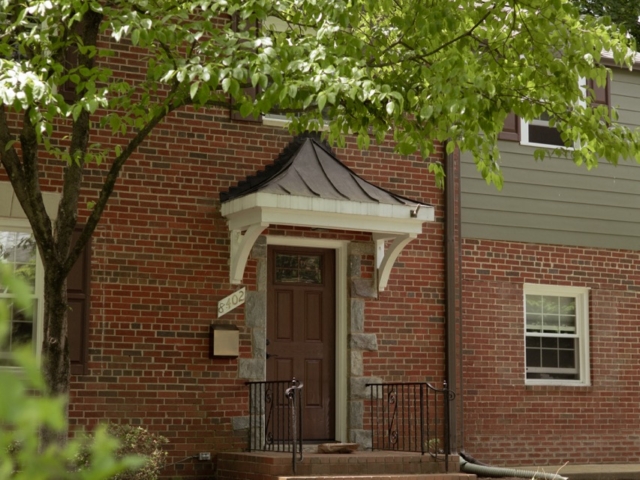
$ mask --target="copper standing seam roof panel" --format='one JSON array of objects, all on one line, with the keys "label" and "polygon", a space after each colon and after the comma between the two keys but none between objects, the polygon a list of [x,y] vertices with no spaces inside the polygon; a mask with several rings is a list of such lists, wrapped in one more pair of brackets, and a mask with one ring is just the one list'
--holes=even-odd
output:
[{"label": "copper standing seam roof panel", "polygon": [[400,196],[365,181],[342,163],[333,153],[330,147],[320,140],[317,134],[303,134],[295,138],[270,165],[263,170],[247,178],[228,190],[220,193],[220,199],[222,203],[256,192],[264,192],[276,194],[319,198],[378,204],[415,206],[423,203]]}]

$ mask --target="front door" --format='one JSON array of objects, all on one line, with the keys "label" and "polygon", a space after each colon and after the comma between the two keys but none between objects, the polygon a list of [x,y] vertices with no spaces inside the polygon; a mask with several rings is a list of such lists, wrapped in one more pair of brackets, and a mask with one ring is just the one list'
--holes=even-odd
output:
[{"label": "front door", "polygon": [[304,383],[302,401],[303,439],[312,441],[335,440],[335,251],[329,250],[271,246],[268,251],[268,300],[267,337],[268,341],[267,380],[272,381],[296,379]]}]

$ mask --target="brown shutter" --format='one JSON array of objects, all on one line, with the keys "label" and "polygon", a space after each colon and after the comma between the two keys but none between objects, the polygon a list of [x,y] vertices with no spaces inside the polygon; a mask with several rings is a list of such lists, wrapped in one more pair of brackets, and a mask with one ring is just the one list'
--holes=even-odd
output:
[{"label": "brown shutter", "polygon": [[610,106],[610,79],[608,76],[605,86],[599,87],[593,79],[589,79],[587,82],[587,87],[593,99],[591,104],[596,106],[603,105]]},{"label": "brown shutter", "polygon": [[[258,115],[259,116],[250,115],[244,118],[240,113],[240,112],[231,108],[230,111],[230,118],[233,120],[238,120],[248,122],[262,123],[262,116]],[[244,93],[250,97],[255,99],[259,91],[259,87],[258,86],[254,87],[248,87],[244,88]],[[231,20],[232,26],[233,31],[238,31],[238,15],[233,15]],[[257,32],[260,26],[259,20],[255,20],[255,23],[249,26],[249,28],[255,26]],[[234,100],[231,98],[231,104],[234,105]]]},{"label": "brown shutter", "polygon": [[498,139],[503,140],[520,142],[520,124],[519,117],[513,113],[509,113],[505,120],[504,124],[503,129],[498,135]]},{"label": "brown shutter", "polygon": [[[91,252],[90,244],[89,242],[73,267],[67,279],[68,311],[68,341],[71,366],[71,372],[74,376],[87,374],[88,348],[89,308],[90,298],[90,270]],[[77,229],[74,233],[73,239],[74,243],[82,231]]]},{"label": "brown shutter", "polygon": [[[59,86],[59,92],[67,103],[72,105],[76,100],[76,84],[69,79],[63,85]],[[67,72],[72,69],[78,67],[78,50],[76,46],[72,44],[65,53],[64,62],[64,67]]]}]

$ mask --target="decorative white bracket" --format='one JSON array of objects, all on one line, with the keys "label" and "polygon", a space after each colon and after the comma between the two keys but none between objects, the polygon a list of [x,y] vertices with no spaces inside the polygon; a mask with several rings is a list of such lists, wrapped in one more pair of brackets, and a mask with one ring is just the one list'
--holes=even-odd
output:
[{"label": "decorative white bracket", "polygon": [[230,280],[231,284],[242,284],[244,272],[249,255],[256,240],[269,225],[268,223],[261,223],[259,224],[251,225],[243,235],[240,230],[232,230],[230,233],[231,246],[230,273]]},{"label": "decorative white bracket", "polygon": [[[379,233],[373,233],[372,236],[375,243],[375,255],[377,271],[378,285],[378,291],[384,291],[387,285],[392,268],[397,258],[405,246],[417,236],[411,234],[403,235],[399,235]],[[387,250],[385,248],[385,241],[393,239]]]}]

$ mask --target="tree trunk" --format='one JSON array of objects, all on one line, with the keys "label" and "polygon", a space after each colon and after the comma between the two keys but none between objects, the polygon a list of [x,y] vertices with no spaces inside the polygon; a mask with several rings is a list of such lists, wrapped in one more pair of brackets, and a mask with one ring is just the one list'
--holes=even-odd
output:
[{"label": "tree trunk", "polygon": [[[57,263],[50,260],[44,260],[44,305],[38,308],[44,308],[44,316],[42,352],[42,369],[49,395],[54,396],[68,396],[69,390],[70,364],[67,331],[67,288],[66,275]],[[53,432],[45,429],[42,433],[42,448],[52,443],[65,444],[67,439],[67,432]],[[68,409],[68,398],[66,404]]]}]

